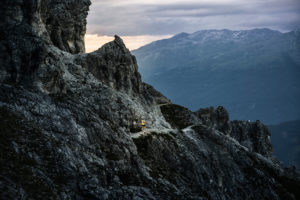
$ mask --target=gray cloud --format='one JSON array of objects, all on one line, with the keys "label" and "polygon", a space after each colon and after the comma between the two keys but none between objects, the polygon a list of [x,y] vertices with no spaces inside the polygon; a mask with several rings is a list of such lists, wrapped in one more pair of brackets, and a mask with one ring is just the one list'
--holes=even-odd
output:
[{"label": "gray cloud", "polygon": [[162,3],[156,0],[145,0],[141,1],[133,0],[128,0],[125,2],[118,0],[92,0],[93,3],[88,18],[88,33],[104,35],[112,35],[116,34],[129,36],[138,35],[154,35],[175,34],[181,32],[192,32],[204,29],[221,29],[225,28],[232,29],[245,29],[266,27],[282,31],[288,31],[300,27],[300,0],[232,0],[224,1],[216,0],[206,1],[194,0],[188,1],[180,0],[174,1],[166,0]]}]

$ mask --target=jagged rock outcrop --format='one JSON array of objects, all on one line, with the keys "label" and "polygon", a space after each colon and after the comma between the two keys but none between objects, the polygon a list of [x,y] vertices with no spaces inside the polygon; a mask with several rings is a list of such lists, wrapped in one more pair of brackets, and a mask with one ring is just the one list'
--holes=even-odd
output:
[{"label": "jagged rock outcrop", "polygon": [[195,112],[196,115],[202,120],[203,124],[204,124],[208,126],[214,127],[218,130],[226,134],[229,134],[230,130],[229,121],[229,117],[228,113],[224,107],[220,106],[215,109],[214,107],[204,108],[202,108]]},{"label": "jagged rock outcrop", "polygon": [[161,110],[166,120],[174,127],[179,128],[177,129],[182,129],[192,125],[196,125],[201,123],[201,121],[196,115],[186,108],[182,106],[174,104],[167,104],[161,106]]},{"label": "jagged rock outcrop", "polygon": [[273,155],[273,150],[270,139],[271,135],[271,134],[267,126],[263,125],[260,121],[253,122],[237,121],[233,121],[229,123],[231,128],[230,136],[234,138],[238,141],[244,146],[248,148],[252,151],[259,153],[265,156],[270,157]]},{"label": "jagged rock outcrop", "polygon": [[[178,198],[177,193],[183,193],[184,197],[178,197],[181,199],[271,199],[291,199],[296,198],[299,194],[297,187],[299,187],[299,182],[294,179],[295,174],[284,171],[278,166],[274,165],[271,161],[258,154],[253,153],[231,138],[204,125],[192,126],[192,129],[186,129],[174,136],[168,136],[158,133],[153,136],[145,136],[135,140],[139,154],[151,170],[150,175],[157,179],[164,179],[168,183],[181,187],[176,189],[169,194],[172,200]],[[283,190],[283,185],[290,185]]]},{"label": "jagged rock outcrop", "polygon": [[1,64],[0,69],[0,81],[2,82],[32,85],[37,75],[35,72],[40,65],[48,61],[46,55],[50,53],[48,50],[50,45],[54,45],[60,49],[72,53],[77,53],[84,52],[84,37],[86,29],[86,18],[90,3],[90,0],[67,0],[63,1],[55,0],[20,0],[16,1],[5,0],[1,1],[0,41],[1,39],[0,50],[1,54],[0,59]]},{"label": "jagged rock outcrop", "polygon": [[57,0],[42,0],[40,4],[42,22],[46,25],[45,26],[48,34],[53,44],[62,50],[72,53],[81,53],[85,52],[84,38],[86,31],[86,18],[88,14],[89,7],[91,3],[90,0],[80,0],[82,1],[74,0],[67,0],[63,1]]},{"label": "jagged rock outcrop", "polygon": [[140,74],[138,72],[138,68],[136,60],[134,56],[132,56],[119,36],[115,36],[115,40],[112,42],[106,44],[95,52],[88,54],[80,54],[76,60],[76,62],[85,68],[90,72],[98,79],[103,81],[107,85],[115,89],[134,94],[142,93],[143,87]]},{"label": "jagged rock outcrop", "polygon": [[[90,2],[85,0],[70,1],[38,0],[23,0],[13,1],[5,0],[1,3],[0,43],[0,199],[122,199],[126,200],[183,199],[299,199],[300,176],[292,169],[286,170],[269,153],[267,142],[255,143],[255,141],[265,137],[266,129],[260,124],[245,126],[240,122],[236,125],[223,119],[222,112],[217,112],[213,123],[206,122],[198,115],[180,106],[171,104],[166,98],[152,87],[142,83],[135,59],[126,48],[119,36],[92,54],[84,54],[80,37],[84,33],[86,12]],[[231,135],[242,140],[250,140],[250,147],[228,136],[215,126],[227,122],[232,126]],[[145,133],[132,133],[133,128],[142,119],[147,121],[147,129]],[[64,15],[61,10],[66,10]]]},{"label": "jagged rock outcrop", "polygon": [[169,104],[172,102],[166,97],[158,91],[152,86],[146,83],[143,83],[144,89],[144,91],[147,91],[148,95],[154,98],[155,102],[160,105]]},{"label": "jagged rock outcrop", "polygon": [[247,121],[229,121],[229,117],[228,113],[224,107],[220,106],[216,108],[216,109],[212,107],[208,108],[202,108],[195,112],[195,113],[202,121],[206,126],[213,127],[219,131],[229,135],[234,138],[251,151],[253,151],[262,154],[262,155],[271,157],[273,152],[273,151],[270,139],[271,134],[268,129],[267,126],[263,125],[260,121],[253,122]]}]

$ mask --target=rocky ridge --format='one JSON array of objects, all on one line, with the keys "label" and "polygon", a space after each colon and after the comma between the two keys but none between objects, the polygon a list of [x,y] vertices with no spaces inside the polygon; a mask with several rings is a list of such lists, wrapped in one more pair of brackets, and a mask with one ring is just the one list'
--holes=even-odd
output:
[{"label": "rocky ridge", "polygon": [[[149,199],[295,199],[299,198],[300,177],[295,171],[286,169],[273,157],[267,128],[258,122],[230,122],[224,108],[198,110],[194,113],[185,108],[173,104],[153,87],[142,82],[136,61],[119,37],[90,54],[84,53],[83,36],[85,32],[86,17],[90,1],[86,0],[23,0],[13,1],[5,0],[1,3],[0,40],[0,141],[0,199],[9,199]],[[148,133],[132,138],[132,131],[142,118],[147,122]]]}]

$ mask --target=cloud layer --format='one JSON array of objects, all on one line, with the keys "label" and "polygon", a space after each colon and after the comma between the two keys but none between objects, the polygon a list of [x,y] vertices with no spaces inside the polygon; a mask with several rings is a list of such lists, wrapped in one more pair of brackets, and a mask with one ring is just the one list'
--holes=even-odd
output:
[{"label": "cloud layer", "polygon": [[92,0],[92,4],[88,19],[88,34],[108,35],[111,36],[115,34],[123,36],[154,35],[168,35],[183,32],[192,32],[205,29],[221,29],[225,28],[232,29],[246,29],[266,27],[282,31],[288,31],[300,27],[300,0],[204,0],[133,0]]}]

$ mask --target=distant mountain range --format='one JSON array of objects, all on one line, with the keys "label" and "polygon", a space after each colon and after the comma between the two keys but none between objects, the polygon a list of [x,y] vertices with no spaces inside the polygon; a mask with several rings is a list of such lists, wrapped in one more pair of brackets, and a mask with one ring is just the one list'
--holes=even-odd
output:
[{"label": "distant mountain range", "polygon": [[286,121],[300,119],[300,30],[283,33],[268,29],[255,29],[242,31],[220,30],[209,30],[199,31],[191,34],[185,33],[178,34],[171,38],[154,42],[131,52],[136,56],[144,81],[153,85],[173,101],[194,110],[204,107],[222,105],[227,108],[232,119],[249,120],[254,120],[258,119],[268,124],[274,124]]},{"label": "distant mountain range", "polygon": [[269,126],[269,128],[272,134],[271,137],[271,141],[274,147],[274,152],[275,156],[279,158],[283,163],[287,165],[292,165],[290,164],[297,166],[298,169],[300,169],[300,120],[296,121],[292,121],[286,122],[276,125]]}]

